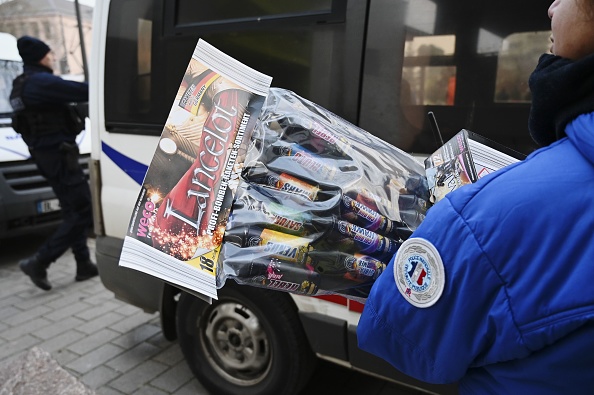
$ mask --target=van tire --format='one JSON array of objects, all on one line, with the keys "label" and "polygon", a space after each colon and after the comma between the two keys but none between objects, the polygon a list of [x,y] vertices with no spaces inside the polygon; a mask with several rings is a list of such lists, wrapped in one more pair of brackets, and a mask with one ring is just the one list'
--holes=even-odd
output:
[{"label": "van tire", "polygon": [[228,282],[218,293],[218,300],[213,299],[212,305],[183,291],[177,307],[178,340],[184,356],[190,368],[200,383],[213,394],[246,395],[260,395],[297,394],[302,387],[306,385],[313,372],[317,359],[311,349],[297,314],[296,307],[288,294]]}]

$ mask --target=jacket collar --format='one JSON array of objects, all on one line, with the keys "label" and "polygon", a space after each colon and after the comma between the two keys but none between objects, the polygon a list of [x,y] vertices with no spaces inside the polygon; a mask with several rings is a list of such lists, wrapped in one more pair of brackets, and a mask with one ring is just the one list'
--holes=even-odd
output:
[{"label": "jacket collar", "polygon": [[585,157],[594,165],[594,112],[590,112],[579,116],[567,125],[565,131],[569,139],[580,152]]},{"label": "jacket collar", "polygon": [[24,64],[24,65],[23,69],[25,73],[37,73],[41,72],[45,73],[49,73],[53,74],[53,70],[47,67],[40,64]]}]

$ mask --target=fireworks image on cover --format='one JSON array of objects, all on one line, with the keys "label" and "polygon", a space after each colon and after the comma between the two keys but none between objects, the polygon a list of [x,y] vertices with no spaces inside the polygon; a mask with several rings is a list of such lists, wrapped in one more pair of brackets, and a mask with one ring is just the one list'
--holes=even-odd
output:
[{"label": "fireworks image on cover", "polygon": [[208,68],[193,58],[187,69],[143,184],[143,189],[138,201],[138,210],[129,230],[130,235],[155,248],[182,261],[189,260],[220,245],[229,211],[230,200],[238,185],[238,174],[241,170],[240,150],[243,139],[243,132],[250,116],[247,107],[250,100],[254,95]]}]

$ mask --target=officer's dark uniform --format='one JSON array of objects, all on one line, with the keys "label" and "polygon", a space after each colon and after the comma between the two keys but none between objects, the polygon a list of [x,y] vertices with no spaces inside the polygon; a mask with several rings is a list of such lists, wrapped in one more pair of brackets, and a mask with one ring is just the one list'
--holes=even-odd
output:
[{"label": "officer's dark uniform", "polygon": [[21,134],[40,172],[48,181],[59,200],[63,216],[63,221],[56,231],[40,248],[35,255],[18,263],[21,268],[37,286],[45,290],[50,290],[52,285],[48,282],[46,268],[71,247],[77,263],[76,281],[82,281],[97,275],[96,266],[91,262],[87,241],[87,234],[92,222],[92,215],[90,191],[88,183],[81,167],[78,162],[78,147],[75,141],[76,136],[83,128],[82,122],[69,103],[88,101],[88,84],[65,80],[53,74],[52,69],[39,63],[51,50],[46,44],[32,37],[24,36],[18,40],[17,44],[24,63],[24,73],[14,80],[11,101],[15,114],[13,118],[13,128]]}]

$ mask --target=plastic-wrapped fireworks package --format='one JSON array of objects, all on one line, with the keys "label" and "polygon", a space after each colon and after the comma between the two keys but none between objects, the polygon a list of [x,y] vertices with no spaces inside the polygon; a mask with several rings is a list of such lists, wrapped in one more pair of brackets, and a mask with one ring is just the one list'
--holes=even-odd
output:
[{"label": "plastic-wrapped fireworks package", "polygon": [[382,272],[401,244],[424,219],[429,195],[423,165],[411,156],[317,105],[287,90],[271,88],[253,133],[242,171],[242,181],[238,188],[224,236],[217,274],[217,286],[221,287],[228,278],[240,283],[307,295],[338,293],[355,298],[365,298],[372,284]]}]

